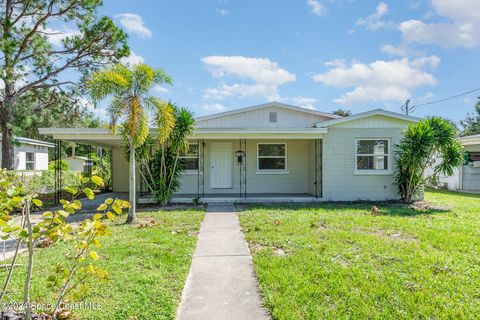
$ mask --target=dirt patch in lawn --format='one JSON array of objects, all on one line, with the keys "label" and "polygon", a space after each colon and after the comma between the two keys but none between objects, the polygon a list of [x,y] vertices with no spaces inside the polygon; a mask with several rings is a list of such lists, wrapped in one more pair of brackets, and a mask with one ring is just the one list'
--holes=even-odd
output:
[{"label": "dirt patch in lawn", "polygon": [[438,206],[433,204],[426,201],[418,201],[413,203],[408,206],[412,210],[425,212],[426,211],[438,211],[445,212],[450,210],[451,208],[443,206]]},{"label": "dirt patch in lawn", "polygon": [[416,237],[406,234],[400,231],[388,232],[384,230],[380,229],[373,232],[374,236],[382,237],[396,241],[419,241]]},{"label": "dirt patch in lawn", "polygon": [[287,255],[286,251],[282,248],[277,246],[266,246],[262,244],[254,242],[249,242],[249,246],[251,253],[255,253],[263,250],[267,250],[271,252],[274,256],[278,256],[282,257],[287,256]]}]

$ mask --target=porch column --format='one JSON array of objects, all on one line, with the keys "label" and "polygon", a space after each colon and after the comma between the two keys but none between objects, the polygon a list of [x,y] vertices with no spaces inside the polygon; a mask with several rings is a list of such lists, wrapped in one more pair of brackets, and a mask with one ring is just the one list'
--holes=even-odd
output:
[{"label": "porch column", "polygon": [[239,169],[240,173],[239,177],[240,183],[240,198],[244,197],[245,199],[247,196],[247,165],[246,161],[247,157],[246,148],[246,139],[240,139],[239,143],[240,147],[239,151],[243,154],[242,161],[239,165]]},{"label": "porch column", "polygon": [[323,174],[323,140],[321,139],[317,139],[314,141],[315,149],[315,183],[314,181],[315,187],[315,196],[316,198],[323,197],[323,180],[322,182]]},{"label": "porch column", "polygon": [[203,140],[197,140],[198,150],[198,157],[197,178],[197,198],[204,197],[204,155],[205,141]]}]

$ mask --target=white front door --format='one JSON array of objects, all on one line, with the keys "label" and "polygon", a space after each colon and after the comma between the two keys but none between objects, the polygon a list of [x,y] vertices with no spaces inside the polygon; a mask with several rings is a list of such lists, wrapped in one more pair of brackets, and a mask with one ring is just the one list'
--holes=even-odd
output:
[{"label": "white front door", "polygon": [[232,188],[232,175],[233,165],[232,142],[220,142],[218,143],[211,143],[210,160],[210,184],[211,188]]}]

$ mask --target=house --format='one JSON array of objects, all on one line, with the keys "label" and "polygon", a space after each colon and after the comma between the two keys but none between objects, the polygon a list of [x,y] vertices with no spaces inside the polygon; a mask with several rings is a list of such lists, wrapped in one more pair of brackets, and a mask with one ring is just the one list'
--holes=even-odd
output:
[{"label": "house", "polygon": [[[189,201],[196,196],[214,201],[230,200],[235,201],[340,201],[363,200],[386,200],[399,198],[393,177],[394,170],[393,149],[401,138],[403,129],[420,119],[379,109],[344,117],[276,102],[264,104],[196,118],[195,129],[190,139],[190,150],[181,160],[185,167],[180,188],[175,197],[174,201]],[[128,164],[123,155],[120,136],[110,134],[106,128],[88,129],[42,128],[40,133],[52,136],[56,139],[111,148],[112,152],[112,175],[113,191],[128,192]],[[141,179],[137,175],[137,190],[141,191]]]},{"label": "house", "polygon": [[[49,142],[27,138],[21,137],[15,137],[16,143],[14,146],[14,170],[21,171],[36,171],[47,170],[49,161],[48,154],[48,148],[51,148],[55,146],[54,144]],[[2,156],[0,152],[0,162]],[[0,143],[0,149],[1,147],[1,142]],[[0,139],[1,140],[1,134]]]},{"label": "house", "polygon": [[78,156],[75,155],[68,157],[62,159],[68,164],[70,172],[71,171],[80,172],[89,172],[89,171],[92,166],[92,162],[88,157],[82,156]]},{"label": "house", "polygon": [[[440,175],[437,184],[440,187],[450,190],[458,190],[470,192],[480,192],[480,135],[472,135],[459,138],[457,139],[463,146],[467,154],[467,157],[464,165],[454,170],[454,174],[451,176]],[[440,161],[436,159],[432,161]]]}]

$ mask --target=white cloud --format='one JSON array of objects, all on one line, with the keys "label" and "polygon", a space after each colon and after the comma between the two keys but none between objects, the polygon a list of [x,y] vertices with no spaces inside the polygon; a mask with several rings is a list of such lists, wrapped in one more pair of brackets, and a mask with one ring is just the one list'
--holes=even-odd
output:
[{"label": "white cloud", "polygon": [[331,87],[342,88],[354,88],[334,101],[347,106],[359,104],[366,102],[380,102],[403,101],[409,98],[412,89],[424,86],[432,86],[436,84],[436,80],[434,76],[425,69],[434,69],[438,64],[440,60],[437,56],[430,56],[411,60],[409,59],[402,59],[386,61],[380,60],[367,64],[353,61],[350,65],[344,66],[337,66],[325,73],[313,75],[313,80],[324,84]]},{"label": "white cloud", "polygon": [[81,34],[79,30],[72,29],[70,28],[66,28],[62,30],[58,30],[47,27],[41,31],[45,33],[47,37],[49,42],[55,47],[61,47],[62,45],[62,41],[68,37],[79,35]]},{"label": "white cloud", "polygon": [[311,8],[312,12],[313,13],[318,16],[319,16],[323,15],[326,11],[325,7],[317,0],[307,0],[307,5]]},{"label": "white cloud", "polygon": [[364,26],[369,29],[372,30],[376,30],[384,28],[393,23],[386,21],[380,19],[385,16],[388,12],[388,6],[385,2],[380,2],[376,8],[376,11],[372,14],[364,18],[361,18],[356,21],[356,24],[360,26]]},{"label": "white cloud", "polygon": [[445,48],[462,47],[466,47],[468,48],[478,46],[480,43],[480,22],[469,22],[461,23],[457,22],[453,23],[425,23],[419,20],[409,20],[401,23],[399,28],[402,34],[403,40],[409,43],[413,43],[436,44]]},{"label": "white cloud", "polygon": [[317,99],[308,97],[298,96],[299,97],[294,97],[290,99],[294,105],[309,109],[315,110],[316,109],[315,104],[317,101]]},{"label": "white cloud", "polygon": [[442,22],[426,22],[419,20],[410,20],[404,21],[399,25],[399,29],[402,34],[403,41],[410,43],[414,43],[435,44],[446,48],[461,47],[471,48],[480,45],[480,10],[478,10],[478,0],[431,0],[432,9],[438,17],[442,18]]},{"label": "white cloud", "polygon": [[210,112],[221,112],[225,110],[225,108],[223,105],[216,103],[214,104],[207,104],[203,105],[200,107],[203,111]]},{"label": "white cloud", "polygon": [[265,98],[270,101],[279,99],[277,87],[263,84],[240,84],[235,84],[229,85],[223,84],[219,87],[211,88],[207,88],[204,93],[203,96],[204,99],[210,99],[223,100],[227,98],[236,97],[245,98],[250,97],[254,97]]},{"label": "white cloud", "polygon": [[388,44],[382,46],[381,51],[393,56],[408,57],[414,55],[416,55],[416,52],[411,48],[403,43],[397,46],[396,46]]},{"label": "white cloud", "polygon": [[143,57],[142,57],[138,55],[133,51],[131,51],[129,56],[121,58],[120,61],[120,63],[127,65],[134,65],[139,63],[143,63],[144,61]]},{"label": "white cloud", "polygon": [[329,61],[325,62],[325,66],[330,67],[345,67],[347,64],[345,59],[336,59]]},{"label": "white cloud", "polygon": [[221,100],[230,97],[262,97],[274,100],[279,97],[278,91],[278,87],[282,85],[295,80],[295,75],[279,67],[277,63],[271,61],[265,58],[255,58],[240,56],[209,56],[202,59],[203,63],[212,76],[223,80],[227,78],[238,78],[249,83],[236,83],[230,84],[222,83],[219,87],[205,89],[204,99],[214,99]]},{"label": "white cloud", "polygon": [[159,85],[156,85],[153,89],[153,90],[158,92],[159,93],[166,93],[170,91],[168,88],[163,87]]},{"label": "white cloud", "polygon": [[216,13],[222,16],[225,16],[229,14],[228,10],[227,9],[215,8]]},{"label": "white cloud", "polygon": [[148,38],[152,37],[152,33],[148,27],[145,24],[141,16],[131,13],[118,14],[117,16],[119,19],[120,24],[125,28],[127,32],[138,35],[143,38]]}]

